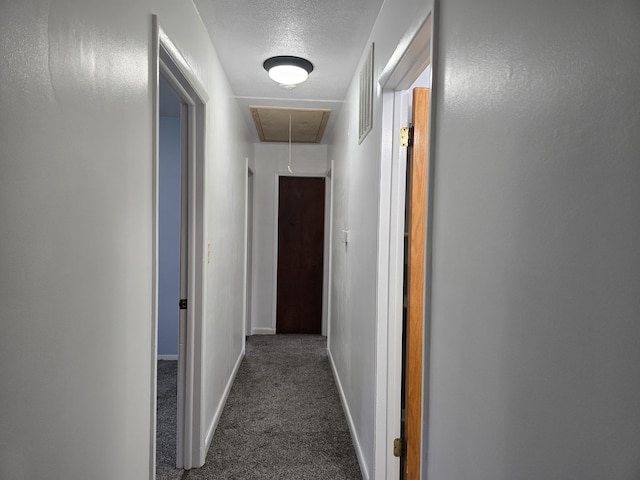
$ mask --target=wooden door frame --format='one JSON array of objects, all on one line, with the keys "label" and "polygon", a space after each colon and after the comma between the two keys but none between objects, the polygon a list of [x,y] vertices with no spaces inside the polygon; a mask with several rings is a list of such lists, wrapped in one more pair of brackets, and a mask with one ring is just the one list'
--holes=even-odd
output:
[{"label": "wooden door frame", "polygon": [[323,226],[324,234],[324,247],[323,251],[325,256],[323,259],[323,299],[322,324],[321,331],[326,333],[327,325],[326,326],[328,312],[324,312],[327,305],[324,300],[325,296],[324,288],[327,288],[329,279],[329,271],[324,265],[326,261],[327,242],[329,242],[327,225],[328,203],[326,193],[326,185],[329,180],[327,171],[315,173],[311,172],[291,173],[287,171],[280,171],[275,173],[274,216],[274,242],[273,265],[273,278],[272,323],[271,328],[275,335],[276,330],[277,312],[277,292],[278,270],[279,224],[278,218],[279,204],[279,189],[280,177],[324,178],[325,182],[325,197],[324,201],[325,217],[325,221]]},{"label": "wooden door frame", "polygon": [[186,469],[202,466],[205,460],[206,446],[202,423],[204,405],[202,401],[203,371],[202,367],[204,294],[205,284],[204,268],[205,194],[206,111],[207,93],[192,69],[160,25],[157,15],[152,15],[151,87],[154,100],[153,107],[153,131],[152,154],[153,178],[152,219],[153,224],[152,257],[152,281],[151,360],[150,439],[150,480],[155,479],[156,443],[157,349],[158,315],[157,309],[158,289],[159,137],[159,79],[161,74],[174,89],[186,107],[187,125],[186,137],[187,151],[187,239],[187,297],[188,307],[185,322],[181,325],[180,342],[184,344],[179,354],[178,413],[183,430],[177,434],[182,438],[182,448],[177,454],[177,466]]},{"label": "wooden door frame", "polygon": [[428,366],[425,361],[428,357],[428,344],[424,341],[427,294],[427,253],[431,247],[427,239],[430,201],[429,196],[430,166],[428,153],[429,95],[429,88],[413,88],[412,115],[413,131],[412,144],[407,154],[408,160],[407,165],[408,183],[407,190],[410,200],[410,208],[408,218],[408,225],[404,230],[408,232],[407,271],[407,282],[408,286],[406,312],[405,389],[406,409],[405,407],[404,452],[407,480],[419,480],[421,471],[422,437],[423,418],[422,414],[424,398],[423,391],[427,385],[424,374]]},{"label": "wooden door frame", "polygon": [[[406,184],[406,148],[399,146],[399,130],[407,124],[407,90],[429,64],[432,69],[432,98],[436,88],[434,71],[436,67],[437,13],[440,1],[434,0],[433,8],[406,33],[404,39],[383,70],[378,82],[382,93],[382,134],[380,176],[380,217],[378,237],[378,307],[376,379],[375,451],[374,478],[399,479],[400,462],[393,454],[393,441],[400,436],[402,365],[402,328],[404,233],[404,215]],[[427,253],[423,349],[424,357],[428,357],[430,326],[429,290],[430,286],[430,248]],[[427,417],[428,381],[423,386],[423,426]],[[427,241],[430,246],[432,201],[428,203]],[[426,457],[426,431],[422,430],[422,458]],[[430,165],[433,170],[434,146],[430,141]],[[435,119],[435,106],[432,102],[429,112],[430,118]],[[430,174],[429,192],[433,192],[433,175]],[[434,122],[431,121],[429,137],[433,136]],[[428,377],[428,369],[423,370],[423,379]]]}]

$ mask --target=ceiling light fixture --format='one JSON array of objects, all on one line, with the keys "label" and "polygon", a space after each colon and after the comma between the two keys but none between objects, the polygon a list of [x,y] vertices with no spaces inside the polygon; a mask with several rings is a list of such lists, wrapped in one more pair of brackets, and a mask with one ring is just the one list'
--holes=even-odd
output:
[{"label": "ceiling light fixture", "polygon": [[313,64],[307,60],[303,58],[292,56],[275,56],[264,61],[263,66],[268,73],[270,78],[275,81],[284,86],[294,86],[305,81],[313,70]]}]

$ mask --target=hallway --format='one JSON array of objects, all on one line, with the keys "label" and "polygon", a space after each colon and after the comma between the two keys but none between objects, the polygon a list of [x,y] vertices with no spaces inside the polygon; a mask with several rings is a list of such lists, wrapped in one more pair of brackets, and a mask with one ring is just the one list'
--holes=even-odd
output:
[{"label": "hallway", "polygon": [[191,480],[246,479],[312,479],[354,480],[362,478],[349,431],[344,415],[327,356],[325,337],[313,335],[268,335],[247,337],[246,353],[225,406],[204,466],[200,469],[190,470],[184,478]]},{"label": "hallway", "polygon": [[[640,1],[609,2],[496,0],[329,0],[321,2],[129,1],[30,0],[0,2],[0,113],[0,303],[0,384],[0,480],[155,480],[154,453],[167,445],[156,445],[157,361],[176,352],[159,352],[160,246],[160,76],[177,84],[183,106],[180,179],[187,185],[188,235],[181,235],[187,283],[170,304],[182,306],[185,364],[183,461],[189,478],[353,478],[397,480],[401,465],[391,446],[402,438],[403,280],[416,272],[403,262],[406,173],[415,171],[411,143],[426,137],[410,127],[407,88],[430,66],[427,186],[425,225],[410,224],[425,235],[422,310],[423,355],[405,355],[423,368],[411,392],[422,391],[421,416],[411,416],[422,443],[406,443],[421,467],[410,480],[640,480],[640,88]],[[327,199],[322,339],[272,336],[277,329],[278,176],[326,177]],[[299,86],[274,81],[264,63],[279,56],[301,58],[314,66]],[[284,111],[314,110],[325,130],[318,143],[295,143],[289,133],[303,124]],[[256,109],[276,110],[285,121],[280,142],[262,142]]]}]

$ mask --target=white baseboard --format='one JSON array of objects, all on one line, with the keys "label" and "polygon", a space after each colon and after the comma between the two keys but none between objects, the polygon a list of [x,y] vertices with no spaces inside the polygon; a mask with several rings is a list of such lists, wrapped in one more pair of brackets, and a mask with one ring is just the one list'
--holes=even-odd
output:
[{"label": "white baseboard", "polygon": [[276,332],[275,328],[265,328],[259,327],[257,328],[252,328],[251,334],[254,335],[274,335],[277,333]]},{"label": "white baseboard", "polygon": [[245,354],[245,350],[242,349],[233,369],[217,408],[211,423],[207,431],[205,439],[204,450],[201,454],[201,458],[205,458],[210,446],[224,407],[240,366]]},{"label": "white baseboard", "polygon": [[361,445],[355,429],[355,427],[349,407],[347,403],[344,391],[342,386],[330,351],[328,350],[327,352],[332,371],[338,390],[342,406],[354,444],[356,453],[362,474],[364,480],[369,480],[369,474],[365,463]]},{"label": "white baseboard", "polygon": [[160,360],[168,360],[177,361],[178,359],[178,354],[169,354],[165,355],[157,355],[157,359]]}]

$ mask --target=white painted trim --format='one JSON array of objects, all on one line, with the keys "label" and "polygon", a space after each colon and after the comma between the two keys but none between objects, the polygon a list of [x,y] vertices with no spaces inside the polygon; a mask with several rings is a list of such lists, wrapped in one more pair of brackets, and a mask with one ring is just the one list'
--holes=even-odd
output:
[{"label": "white painted trim", "polygon": [[204,445],[200,455],[206,457],[206,454],[210,446],[225,405],[234,382],[245,354],[245,349],[243,348],[237,359],[232,372],[226,384],[225,389],[218,405],[211,423],[206,430],[207,431]]},{"label": "white painted trim", "polygon": [[[188,82],[190,87],[194,90],[197,96],[203,104],[207,103],[209,99],[208,93],[199,79],[180,51],[162,28],[158,26],[158,34],[159,44],[161,45],[171,58],[175,66],[177,67]],[[153,16],[157,19],[157,14]]]},{"label": "white painted trim", "polygon": [[325,202],[324,225],[324,231],[325,235],[323,249],[323,268],[322,319],[321,334],[328,338],[328,319],[330,315],[329,303],[330,289],[330,273],[331,251],[331,213],[333,192],[333,180],[330,168],[325,175]]},{"label": "white painted trim", "polygon": [[415,19],[396,48],[379,77],[378,82],[381,87],[397,90],[405,90],[410,87],[429,64],[431,59],[430,50],[428,56],[423,56],[424,51],[422,46],[428,43],[428,50],[431,46],[433,13],[428,11],[424,17]]},{"label": "white painted trim", "polygon": [[334,160],[330,160],[330,168],[327,174],[327,176],[331,184],[331,188],[329,202],[329,228],[327,233],[328,235],[328,252],[327,259],[328,263],[327,296],[326,330],[327,342],[327,350],[329,350],[331,342],[331,326],[332,292],[331,284],[332,276],[332,262],[333,240],[333,229],[334,191],[333,172],[335,171]]},{"label": "white painted trim", "polygon": [[152,168],[152,241],[151,247],[152,261],[152,268],[151,275],[152,279],[151,312],[151,356],[150,360],[151,368],[151,376],[150,380],[151,392],[149,415],[150,419],[149,458],[149,480],[155,480],[156,476],[157,398],[157,361],[158,339],[158,299],[159,295],[158,274],[159,257],[158,248],[159,202],[159,74],[159,29],[157,15],[152,15],[152,29],[151,62],[152,81],[149,83],[152,90],[153,105],[152,110],[152,125],[153,131],[151,164]]},{"label": "white painted trim", "polygon": [[[406,105],[401,91],[410,87],[431,60],[433,12],[427,12],[425,18],[416,20],[407,31],[379,78],[379,87],[382,91],[382,98],[379,225],[378,236],[378,249],[376,367],[376,402],[374,450],[375,454],[375,478],[398,479],[400,473],[399,460],[393,456],[392,449],[393,439],[400,435],[402,372],[402,329],[405,195],[406,187],[406,149],[400,147],[396,133],[407,122],[402,116]],[[423,431],[423,448],[426,440],[426,432]]]},{"label": "white painted trim", "polygon": [[167,354],[165,355],[159,355],[157,356],[157,360],[176,361],[178,360],[178,354]]},{"label": "white painted trim", "polygon": [[[393,328],[392,319],[389,310],[389,290],[391,283],[388,272],[394,267],[390,263],[390,236],[392,228],[393,216],[391,208],[391,202],[392,183],[398,180],[393,177],[394,165],[394,159],[385,148],[385,143],[392,143],[393,131],[393,125],[386,116],[383,116],[381,125],[382,133],[382,153],[379,165],[379,186],[378,237],[376,279],[377,301],[376,308],[377,312],[376,333],[376,377],[375,390],[376,400],[374,434],[374,470],[376,478],[381,478],[380,472],[388,472],[388,464],[393,463],[399,473],[399,459],[391,459],[389,455],[390,447],[388,430],[393,427],[388,418],[392,409],[388,400],[390,393],[400,398],[400,393],[389,380],[390,366],[389,330]],[[382,92],[383,112],[388,102],[388,95]],[[399,424],[400,414],[396,418]],[[390,480],[395,477],[391,475]]]},{"label": "white painted trim", "polygon": [[[185,103],[181,103],[180,108],[180,212],[179,281],[179,298],[188,298],[189,264],[189,240],[190,236],[189,223],[189,152],[191,147],[189,143],[189,108]],[[177,383],[177,415],[176,458],[176,467],[181,468],[184,463],[184,451],[185,437],[188,433],[185,424],[186,418],[185,414],[187,402],[186,382],[187,338],[187,324],[189,320],[189,311],[180,309],[179,313]]]},{"label": "white painted trim", "polygon": [[244,227],[245,226],[243,246],[244,244],[243,276],[243,293],[242,322],[243,326],[242,345],[243,350],[245,347],[246,337],[250,330],[247,324],[248,317],[247,301],[248,291],[247,287],[248,277],[248,253],[249,229],[248,225],[249,215],[249,179],[250,169],[248,156],[245,159],[245,172],[246,172],[244,185],[245,189]]},{"label": "white painted trim", "polygon": [[348,424],[354,447],[361,471],[363,480],[369,480],[370,476],[366,466],[366,463],[362,448],[349,407],[333,358],[331,353],[328,349],[327,352],[328,358],[339,395],[347,423]]},{"label": "white painted trim", "polygon": [[[377,397],[385,399],[376,415],[377,427],[376,457],[377,471],[386,473],[382,478],[397,479],[400,469],[399,459],[393,456],[390,447],[394,439],[400,436],[402,365],[402,324],[404,264],[404,217],[406,182],[406,148],[400,147],[396,134],[387,139],[390,150],[382,150],[391,161],[386,165],[389,178],[385,193],[389,200],[386,210],[388,220],[385,243],[386,253],[386,282],[379,281],[379,291],[387,293],[379,295],[380,318],[386,317],[386,326],[381,324],[378,348],[386,354],[386,358],[380,355],[380,369],[377,388]],[[403,106],[401,93],[385,91],[383,95],[383,110],[391,112],[390,118],[383,118],[383,128],[394,132],[399,129],[393,126],[402,123],[398,118]],[[382,365],[387,366],[383,371]]]},{"label": "white painted trim", "polygon": [[186,345],[185,359],[180,368],[178,392],[179,410],[183,426],[183,447],[177,455],[177,465],[188,469],[204,465],[202,425],[204,403],[202,358],[204,347],[204,334],[203,313],[206,309],[204,292],[206,288],[206,278],[204,274],[204,232],[206,228],[206,217],[205,213],[206,197],[204,180],[206,176],[206,103],[208,96],[199,79],[159,24],[157,15],[152,15],[153,39],[152,63],[153,121],[154,129],[152,166],[153,172],[153,214],[152,276],[153,282],[152,345],[152,398],[150,404],[151,426],[150,480],[155,479],[156,421],[157,361],[157,343],[158,253],[158,200],[159,80],[160,71],[188,106],[189,131],[188,136],[188,201],[189,205],[188,224],[189,239],[188,252],[188,301],[186,337],[179,340]]},{"label": "white painted trim", "polygon": [[279,211],[279,178],[280,174],[276,171],[274,179],[275,183],[274,190],[274,206],[273,210],[274,214],[274,244],[273,242],[274,247],[272,259],[272,317],[271,328],[275,335],[276,330],[277,310],[277,280],[278,258],[278,231],[279,225],[278,221]]},{"label": "white painted trim", "polygon": [[249,182],[248,177],[248,156],[245,159],[245,177],[244,188],[245,192],[244,225],[245,226],[244,233],[244,239],[243,244],[244,248],[243,269],[243,299],[242,316],[243,334],[242,347],[244,350],[245,344],[245,339],[249,330],[247,327],[247,307],[246,309],[248,291],[247,286],[247,280],[248,274],[247,270],[248,264],[248,257],[247,253],[248,245],[248,186]]},{"label": "white painted trim", "polygon": [[[278,230],[279,226],[278,222],[279,200],[279,177],[302,177],[325,178],[325,216],[327,211],[327,206],[326,187],[328,172],[317,172],[291,173],[287,171],[278,171],[275,173],[274,216],[274,242],[273,265],[273,279],[272,283],[273,287],[272,308],[272,328],[275,334],[276,328],[277,303],[278,245]],[[325,258],[323,258],[323,290],[328,284],[328,278],[329,272],[324,267]],[[330,240],[327,236],[329,232],[326,226],[326,220],[325,218],[324,233],[324,240],[325,246]],[[323,300],[323,308],[322,317],[324,330],[325,308],[325,303]],[[323,291],[323,299],[325,293]]]},{"label": "white painted trim", "polygon": [[252,329],[251,334],[254,335],[273,335],[277,334],[275,328],[256,327]]},{"label": "white painted trim", "polygon": [[[254,243],[253,239],[255,231],[254,225],[251,226],[251,245],[249,243],[249,212],[252,211],[251,220],[254,221],[255,210],[253,205],[249,205],[249,193],[250,177],[252,182],[251,186],[252,190],[251,201],[254,202],[255,190],[255,170],[249,163],[249,157],[245,157],[245,169],[247,174],[245,178],[245,243],[244,276],[243,317],[243,327],[244,325],[242,347],[245,348],[246,340],[246,336],[252,335],[252,319],[246,305],[252,303],[252,298],[247,298],[249,289],[252,297],[254,292],[253,283],[253,276],[255,255],[253,253]],[[251,272],[248,271],[249,264],[248,259],[248,253],[249,246],[251,246],[251,250],[252,263]],[[252,315],[254,311],[252,307],[250,311]],[[251,289],[246,288],[250,283]]]}]

